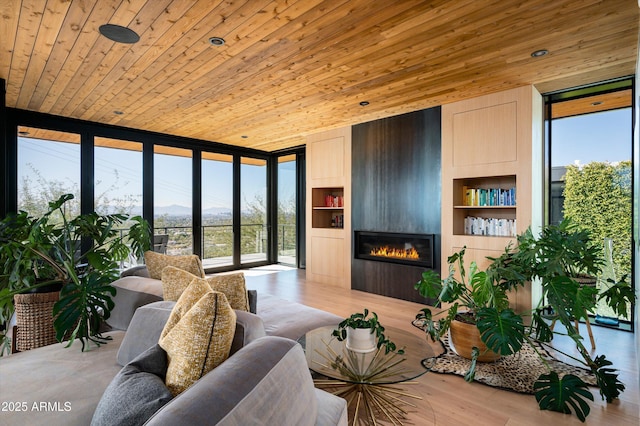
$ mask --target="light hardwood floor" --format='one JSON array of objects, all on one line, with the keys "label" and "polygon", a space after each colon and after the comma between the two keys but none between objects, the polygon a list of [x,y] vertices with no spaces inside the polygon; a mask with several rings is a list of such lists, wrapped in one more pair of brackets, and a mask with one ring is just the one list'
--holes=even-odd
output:
[{"label": "light hardwood floor", "polygon": [[[581,423],[575,416],[540,410],[533,396],[500,390],[477,383],[467,383],[459,376],[443,374],[428,373],[418,379],[417,385],[411,387],[411,391],[423,397],[416,410],[409,415],[410,421],[416,425],[569,425],[640,425],[640,399],[638,371],[636,361],[637,351],[632,333],[616,331],[599,327],[593,327],[597,353],[605,353],[620,372],[620,378],[627,387],[619,400],[611,404],[601,401],[596,388],[592,389],[596,401],[591,404],[591,412],[585,423]],[[415,303],[308,281],[304,270],[293,270],[264,273],[279,267],[275,266],[247,273],[247,287],[258,291],[258,304],[262,292],[334,313],[345,317],[364,308],[377,312],[383,325],[400,328],[419,334],[421,333],[410,324],[416,313],[424,306]]]}]

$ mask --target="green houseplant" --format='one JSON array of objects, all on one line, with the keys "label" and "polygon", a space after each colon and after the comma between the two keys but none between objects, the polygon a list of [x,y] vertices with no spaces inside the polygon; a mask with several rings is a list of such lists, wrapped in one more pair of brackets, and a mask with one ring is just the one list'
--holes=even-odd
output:
[{"label": "green houseplant", "polygon": [[[150,229],[148,223],[139,216],[129,218],[122,214],[99,215],[94,212],[67,219],[64,214],[65,203],[74,198],[72,194],[65,194],[55,201],[49,203],[49,210],[39,218],[30,217],[25,211],[9,215],[0,222],[0,322],[2,326],[1,343],[6,346],[7,340],[7,325],[15,309],[13,302],[14,295],[48,289],[60,292],[59,299],[53,307],[54,325],[58,342],[68,337],[69,345],[77,338],[81,341],[83,350],[89,341],[98,344],[105,343],[106,339],[100,333],[100,326],[109,316],[114,304],[112,298],[117,290],[110,284],[119,277],[118,262],[127,258],[131,252],[140,257],[150,246]],[[122,233],[116,228],[129,219],[132,223],[128,231]]]},{"label": "green houseplant", "polygon": [[[353,314],[339,323],[337,328],[331,334],[340,341],[347,340],[350,330],[366,329],[373,338],[374,349],[384,347],[386,353],[396,351],[396,345],[386,337],[384,333],[385,329],[379,321],[377,314],[373,311],[369,317],[369,310],[365,308],[362,313],[358,312]],[[401,349],[396,352],[401,354],[405,352]]]},{"label": "green houseplant", "polygon": [[[453,303],[446,318],[434,319],[429,308],[423,309],[417,316],[432,339],[439,339],[459,306],[474,305],[477,326],[482,340],[488,348],[502,355],[518,352],[525,341],[533,346],[535,342],[550,347],[554,335],[566,334],[573,340],[580,358],[553,348],[583,365],[594,374],[602,398],[609,402],[617,398],[625,388],[611,362],[603,355],[592,357],[584,346],[582,338],[574,326],[574,319],[585,318],[600,298],[619,313],[623,313],[634,297],[631,287],[623,280],[598,296],[596,287],[581,284],[576,278],[581,275],[597,275],[602,267],[601,248],[593,243],[588,232],[580,229],[567,218],[561,224],[544,227],[537,237],[530,229],[518,236],[518,247],[508,246],[500,257],[494,258],[485,273],[474,271],[467,290],[462,288],[463,283],[453,279],[452,264],[456,260],[462,269],[461,253],[450,256],[450,276],[442,280],[427,271],[415,286],[424,295],[437,298],[439,302]],[[534,392],[540,408],[567,413],[573,412],[583,422],[590,410],[587,400],[594,400],[585,382],[572,374],[561,378],[549,366],[549,373],[541,375],[534,384]],[[542,290],[541,298],[531,311],[518,314],[507,308],[503,308],[504,294],[500,291],[514,289],[532,279],[539,282]],[[475,364],[480,350],[476,350],[466,380],[473,380]],[[477,308],[478,302],[492,299],[502,302]],[[563,325],[567,333],[550,328],[554,321]],[[525,326],[524,316],[530,316],[530,325]],[[473,302],[467,302],[470,294]]]}]

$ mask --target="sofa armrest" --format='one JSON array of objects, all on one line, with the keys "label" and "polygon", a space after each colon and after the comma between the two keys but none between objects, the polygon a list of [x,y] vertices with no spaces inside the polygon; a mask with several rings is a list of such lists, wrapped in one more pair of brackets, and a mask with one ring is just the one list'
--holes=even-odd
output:
[{"label": "sofa armrest", "polygon": [[[157,343],[174,306],[176,302],[170,301],[159,301],[138,308],[133,316],[117,355],[117,363],[123,366]],[[260,317],[251,313],[242,311],[236,311],[236,327],[230,353],[233,354],[251,342],[266,335],[264,325]]]},{"label": "sofa armrest", "polygon": [[290,339],[268,336],[259,339],[243,348],[171,401],[149,419],[146,425],[207,424],[228,425],[249,424],[288,425],[315,425],[318,411],[318,404],[315,390],[303,351],[300,345]]},{"label": "sofa armrest", "polygon": [[162,281],[138,276],[129,276],[118,279],[111,284],[116,290],[116,294],[113,299],[114,303],[114,307],[111,311],[110,316],[106,322],[110,327],[120,330],[126,330],[137,308],[151,303],[163,300],[162,285]]}]

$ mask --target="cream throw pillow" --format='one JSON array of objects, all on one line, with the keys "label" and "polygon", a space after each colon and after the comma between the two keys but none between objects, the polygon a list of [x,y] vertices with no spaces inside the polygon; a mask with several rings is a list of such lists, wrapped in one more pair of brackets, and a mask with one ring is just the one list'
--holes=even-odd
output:
[{"label": "cream throw pillow", "polygon": [[223,294],[219,292],[214,292],[204,280],[196,279],[191,283],[180,297],[173,309],[159,339],[159,345],[167,352],[168,364],[165,383],[174,396],[182,392],[200,378],[219,365],[228,358],[236,327],[236,315]]},{"label": "cream throw pillow", "polygon": [[249,304],[244,275],[242,272],[228,274],[216,275],[202,279],[186,271],[168,265],[162,273],[163,300],[176,301],[194,279],[199,279],[207,282],[212,290],[224,293],[231,307],[236,310],[249,311]]},{"label": "cream throw pillow", "polygon": [[150,251],[146,251],[144,254],[145,262],[150,278],[157,279],[161,279],[163,269],[168,266],[173,266],[185,270],[201,278],[205,276],[203,267],[200,258],[196,255],[167,255]]}]

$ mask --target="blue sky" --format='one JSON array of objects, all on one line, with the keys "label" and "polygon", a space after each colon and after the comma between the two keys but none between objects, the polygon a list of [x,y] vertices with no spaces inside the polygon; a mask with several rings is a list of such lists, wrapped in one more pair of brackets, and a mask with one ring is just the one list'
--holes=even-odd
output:
[{"label": "blue sky", "polygon": [[552,124],[552,166],[575,164],[578,160],[582,165],[593,161],[604,161],[615,162],[631,159],[631,108],[622,109],[554,120]]},{"label": "blue sky", "polygon": [[[20,137],[18,155],[19,183],[26,174],[35,185],[33,170],[30,165],[41,173],[43,179],[61,181],[67,188],[77,185],[80,179],[79,145],[70,143],[60,143]],[[96,147],[95,153],[96,187],[96,195],[115,185],[108,193],[113,197],[125,195],[141,196],[142,156],[141,152]],[[156,154],[154,162],[155,180],[156,184],[154,194],[156,206],[181,205],[191,207],[191,158]],[[232,208],[232,174],[231,163],[206,160],[203,165],[203,209],[214,208]],[[243,165],[241,169],[242,179],[243,201],[252,201],[257,194],[266,194],[266,167]],[[292,195],[295,188],[295,180],[293,186],[281,185],[280,190],[287,192],[284,196]]]}]

